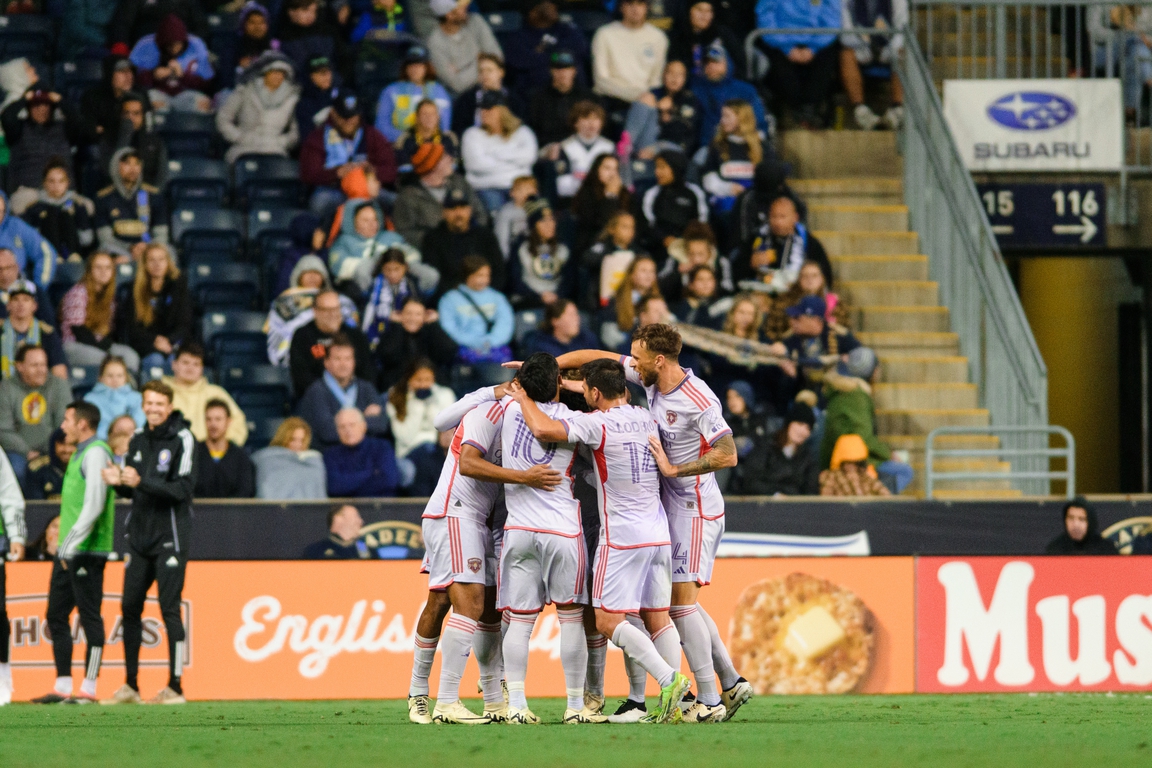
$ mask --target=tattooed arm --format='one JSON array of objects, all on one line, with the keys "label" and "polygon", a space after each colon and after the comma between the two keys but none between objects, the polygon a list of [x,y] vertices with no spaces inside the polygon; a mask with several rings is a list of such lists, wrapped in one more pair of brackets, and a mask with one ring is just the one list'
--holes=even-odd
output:
[{"label": "tattooed arm", "polygon": [[657,436],[653,435],[649,437],[650,448],[662,475],[669,477],[688,477],[711,473],[721,469],[737,466],[737,455],[734,440],[729,433],[717,440],[708,452],[696,460],[680,465],[671,464]]}]

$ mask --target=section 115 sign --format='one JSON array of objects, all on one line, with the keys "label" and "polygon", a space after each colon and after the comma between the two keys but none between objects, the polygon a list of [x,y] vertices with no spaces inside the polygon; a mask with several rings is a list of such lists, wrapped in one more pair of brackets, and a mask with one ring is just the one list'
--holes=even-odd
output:
[{"label": "section 115 sign", "polygon": [[1103,183],[1071,184],[1013,184],[985,183],[976,185],[982,205],[1001,248],[1038,247],[1073,248],[1105,245],[1106,215],[1106,189]]}]

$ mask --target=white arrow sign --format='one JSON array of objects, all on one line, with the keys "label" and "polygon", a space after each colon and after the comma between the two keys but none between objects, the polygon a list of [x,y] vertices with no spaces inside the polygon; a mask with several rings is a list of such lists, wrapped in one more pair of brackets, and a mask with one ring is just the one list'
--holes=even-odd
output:
[{"label": "white arrow sign", "polygon": [[1080,235],[1080,242],[1085,243],[1090,242],[1097,232],[1098,228],[1092,220],[1086,216],[1080,216],[1081,225],[1054,225],[1052,229],[1053,233],[1059,235]]}]

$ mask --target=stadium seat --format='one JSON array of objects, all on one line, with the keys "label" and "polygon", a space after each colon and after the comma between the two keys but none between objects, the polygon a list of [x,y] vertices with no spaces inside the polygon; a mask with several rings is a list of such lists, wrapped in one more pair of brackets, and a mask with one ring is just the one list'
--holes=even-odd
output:
[{"label": "stadium seat", "polygon": [[25,57],[34,62],[50,61],[55,36],[55,29],[52,19],[46,16],[28,14],[0,15],[0,60],[5,61],[16,58]]},{"label": "stadium seat", "polygon": [[82,399],[95,385],[98,381],[99,377],[99,366],[80,366],[68,365],[69,382],[75,399]]},{"label": "stadium seat", "polygon": [[171,210],[186,205],[220,206],[224,204],[229,186],[228,166],[222,161],[203,158],[177,158],[168,160],[168,178],[167,187]]},{"label": "stadium seat", "polygon": [[202,324],[202,338],[215,366],[220,370],[267,363],[267,341],[264,329],[266,315],[261,312],[237,310],[206,312]]},{"label": "stadium seat", "polygon": [[292,220],[303,211],[295,209],[257,207],[248,212],[247,245],[249,259],[258,264],[267,264],[269,254],[278,254],[285,248],[291,245],[289,230]]},{"label": "stadium seat", "polygon": [[299,176],[299,164],[290,158],[277,155],[245,154],[238,158],[233,165],[234,180],[233,184],[234,198],[240,207],[247,209],[254,205],[268,207],[276,205],[292,208],[297,207],[302,201],[304,188]]},{"label": "stadium seat", "polygon": [[[357,88],[357,93],[363,108],[370,110],[370,114],[374,117],[377,105],[381,91],[389,84],[399,79],[401,57],[391,57],[386,61],[363,60],[357,61],[355,68],[355,81]],[[405,51],[408,44],[404,44]]]},{"label": "stadium seat", "polygon": [[606,12],[594,10],[574,10],[560,14],[560,19],[574,25],[588,35],[593,35],[597,29],[613,21],[613,17]]},{"label": "stadium seat", "polygon": [[216,132],[214,116],[187,112],[170,112],[166,113],[152,113],[156,130],[165,142],[170,158],[206,158],[212,156],[216,145]]},{"label": "stadium seat", "polygon": [[53,81],[55,89],[62,95],[66,103],[78,105],[84,92],[89,88],[100,83],[103,77],[102,62],[97,59],[79,59],[81,60],[60,62],[56,64]]},{"label": "stadium seat", "polygon": [[522,16],[520,12],[516,11],[497,11],[482,14],[493,32],[497,34],[511,32],[521,29],[522,25]]},{"label": "stadium seat", "polygon": [[51,283],[48,288],[48,295],[54,307],[58,306],[65,293],[82,278],[85,266],[83,262],[67,261],[58,264]]},{"label": "stadium seat", "polygon": [[265,417],[257,419],[249,418],[248,423],[249,434],[245,447],[248,451],[252,451],[267,447],[280,425],[284,421],[284,417]]},{"label": "stadium seat", "polygon": [[217,383],[234,395],[239,392],[278,392],[279,402],[286,403],[291,402],[291,374],[288,368],[266,364],[218,369]]},{"label": "stadium seat", "polygon": [[184,261],[188,263],[203,255],[222,254],[239,255],[244,239],[243,231],[244,225],[242,215],[235,211],[197,206],[193,207],[183,207],[174,211],[171,217],[170,228],[171,237],[181,250]]},{"label": "stadium seat", "polygon": [[135,264],[131,262],[116,264],[116,278],[118,286],[123,284],[133,282],[135,275]]},{"label": "stadium seat", "polygon": [[537,329],[542,321],[544,316],[544,310],[540,309],[519,310],[515,316],[515,321],[514,340],[516,344],[520,344],[525,336],[532,331]]},{"label": "stadium seat", "polygon": [[233,12],[219,12],[208,14],[206,18],[208,31],[206,43],[211,51],[222,60],[229,60],[237,44],[237,31],[240,14],[238,10]]},{"label": "stadium seat", "polygon": [[198,306],[205,311],[224,309],[252,309],[258,302],[261,292],[261,281],[260,270],[252,264],[240,263],[232,263],[192,262],[188,268],[188,280],[189,292]]}]

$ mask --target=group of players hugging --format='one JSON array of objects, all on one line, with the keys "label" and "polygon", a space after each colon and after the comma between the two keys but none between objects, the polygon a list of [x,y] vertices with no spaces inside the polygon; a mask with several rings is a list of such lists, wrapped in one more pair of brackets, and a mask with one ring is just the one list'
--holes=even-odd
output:
[{"label": "group of players hugging", "polygon": [[[752,697],[752,688],[735,669],[714,622],[697,602],[701,587],[709,584],[724,525],[724,502],[713,472],[737,464],[736,447],[716,396],[705,383],[678,364],[682,339],[674,327],[657,323],[635,331],[630,356],[590,350],[561,355],[534,354],[520,364],[514,381],[468,394],[437,416],[437,430],[455,430],[447,462],[422,516],[430,594],[416,629],[414,662],[408,700],[410,720],[417,723],[538,724],[525,696],[530,637],[539,614],[548,602],[556,606],[567,700],[564,723],[643,722],[722,722]],[[613,715],[604,712],[603,682],[608,639],[623,650],[631,692]],[[460,679],[473,649],[479,665],[484,711],[478,715],[460,703]],[[429,677],[437,645],[443,653],[435,707],[429,700]],[[648,674],[660,687],[659,701],[650,713],[644,700]],[[629,404],[628,382],[645,388],[648,409]],[[681,668],[681,647],[697,685],[695,698]]]}]

